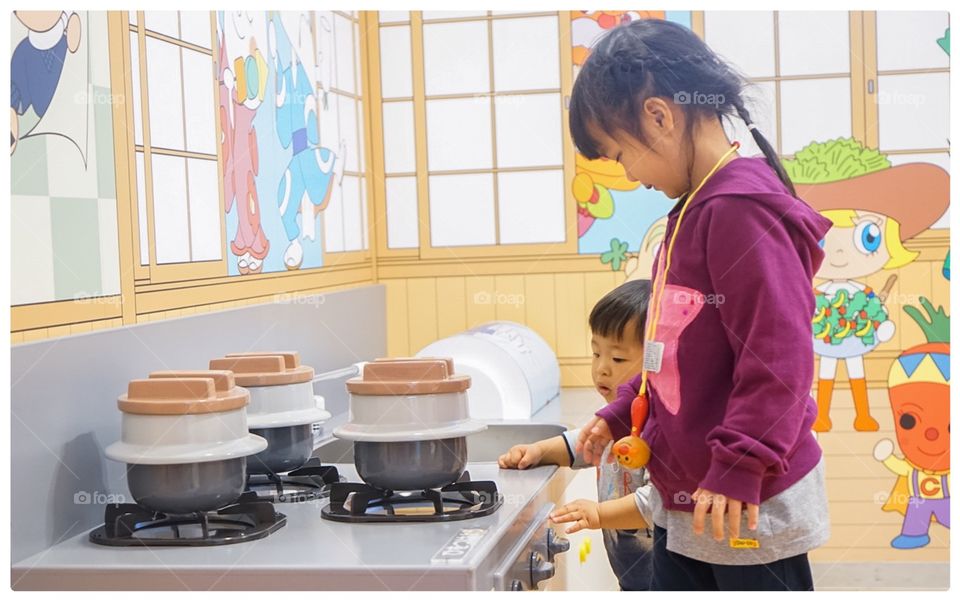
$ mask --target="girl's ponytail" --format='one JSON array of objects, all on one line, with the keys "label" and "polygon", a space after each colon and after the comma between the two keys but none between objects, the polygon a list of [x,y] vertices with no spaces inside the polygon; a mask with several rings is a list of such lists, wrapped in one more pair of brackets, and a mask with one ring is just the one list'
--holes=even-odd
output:
[{"label": "girl's ponytail", "polygon": [[732,103],[737,113],[748,128],[752,135],[754,140],[764,155],[767,162],[792,195],[796,197],[796,192],[793,184],[790,178],[782,164],[776,151],[770,143],[753,122],[749,113],[741,97],[736,95]]}]

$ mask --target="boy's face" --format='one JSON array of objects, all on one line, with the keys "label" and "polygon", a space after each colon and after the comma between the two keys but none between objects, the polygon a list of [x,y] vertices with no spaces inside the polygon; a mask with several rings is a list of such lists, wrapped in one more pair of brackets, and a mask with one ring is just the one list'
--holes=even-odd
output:
[{"label": "boy's face", "polygon": [[625,383],[642,370],[643,345],[636,329],[635,320],[631,320],[622,333],[622,338],[608,337],[594,333],[591,340],[593,356],[592,365],[592,378],[596,389],[608,403],[615,400],[618,386]]}]

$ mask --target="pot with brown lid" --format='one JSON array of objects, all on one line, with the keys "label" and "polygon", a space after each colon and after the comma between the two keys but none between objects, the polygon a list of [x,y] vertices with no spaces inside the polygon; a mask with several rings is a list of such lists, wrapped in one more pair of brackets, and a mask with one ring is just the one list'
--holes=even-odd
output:
[{"label": "pot with brown lid", "polygon": [[361,478],[371,485],[390,490],[419,490],[442,487],[456,481],[465,470],[467,459],[467,436],[485,429],[487,425],[469,418],[467,392],[470,385],[470,376],[455,375],[452,360],[447,358],[404,358],[400,359],[380,359],[364,364],[362,376],[347,381],[346,385],[350,395],[350,421],[333,432],[336,437],[354,441],[355,466]]},{"label": "pot with brown lid", "polygon": [[285,473],[301,467],[313,453],[313,424],[328,420],[330,415],[323,407],[323,398],[313,394],[312,382],[314,375],[313,368],[301,364],[298,352],[289,351],[235,353],[210,361],[210,368],[233,371],[237,384],[249,390],[248,424],[250,432],[264,438],[268,444],[267,448],[248,460],[248,471],[257,474],[274,474]]},{"label": "pot with brown lid", "polygon": [[109,446],[105,452],[108,458],[127,463],[128,488],[137,503],[151,510],[171,514],[185,514],[221,508],[235,501],[245,488],[247,457],[264,449],[267,441],[248,432],[246,415],[249,393],[235,384],[232,373],[225,371],[165,371],[151,373],[149,379],[130,381],[127,394],[119,396],[118,406],[122,413],[121,440]]}]

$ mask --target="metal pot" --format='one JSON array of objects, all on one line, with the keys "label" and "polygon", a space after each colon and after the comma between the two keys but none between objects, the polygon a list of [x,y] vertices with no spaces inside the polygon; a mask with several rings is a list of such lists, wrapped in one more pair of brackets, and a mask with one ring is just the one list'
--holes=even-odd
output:
[{"label": "metal pot", "polygon": [[250,432],[266,439],[268,444],[267,449],[249,458],[248,465],[248,472],[255,474],[274,474],[285,473],[300,467],[311,457],[313,450],[313,438],[312,423],[299,425],[259,429],[251,429]]},{"label": "metal pot", "polygon": [[246,456],[230,459],[196,463],[155,465],[141,464],[127,464],[127,478],[130,491],[136,502],[146,508],[168,514],[184,514],[219,509],[233,503],[243,493],[246,483]]},{"label": "metal pot", "polygon": [[457,481],[465,469],[467,461],[467,448],[466,437],[417,441],[387,442],[354,441],[354,462],[359,476],[367,483],[377,487],[395,491],[418,490],[442,487]]}]

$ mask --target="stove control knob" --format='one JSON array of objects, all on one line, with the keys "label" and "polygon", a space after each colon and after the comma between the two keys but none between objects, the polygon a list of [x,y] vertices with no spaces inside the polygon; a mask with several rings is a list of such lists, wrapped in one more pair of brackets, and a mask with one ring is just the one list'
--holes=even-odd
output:
[{"label": "stove control knob", "polygon": [[548,560],[552,560],[554,556],[560,553],[567,552],[570,548],[570,544],[569,540],[561,536],[557,535],[553,529],[549,528],[547,530],[547,546]]},{"label": "stove control knob", "polygon": [[513,579],[510,585],[510,591],[522,591],[524,590],[522,581],[519,579]]},{"label": "stove control knob", "polygon": [[541,553],[535,551],[531,553],[530,560],[531,585],[533,589],[537,589],[540,582],[547,580],[553,577],[556,571],[555,565],[551,561],[546,561]]}]

